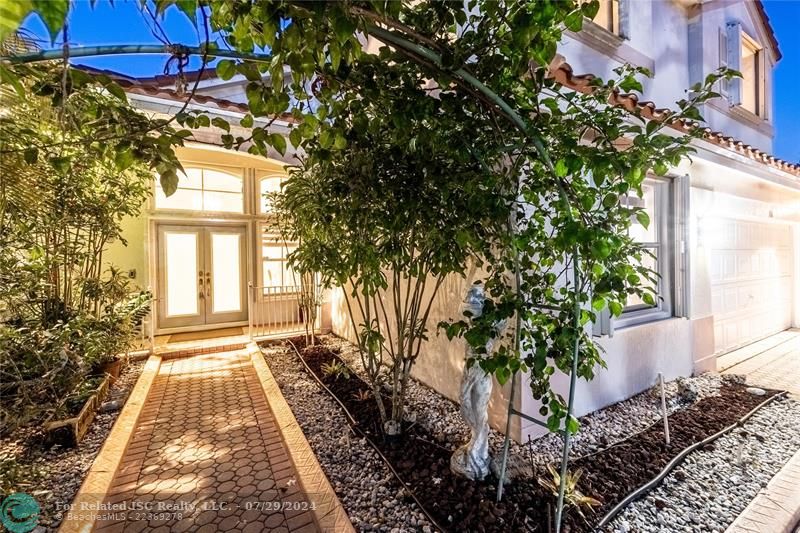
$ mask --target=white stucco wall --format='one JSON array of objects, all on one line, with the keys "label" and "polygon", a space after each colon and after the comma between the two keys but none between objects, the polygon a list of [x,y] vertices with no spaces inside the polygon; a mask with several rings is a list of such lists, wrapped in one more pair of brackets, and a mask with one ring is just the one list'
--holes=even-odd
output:
[{"label": "white stucco wall", "polygon": [[[692,334],[690,322],[685,319],[674,318],[643,325],[635,326],[615,331],[614,336],[596,339],[603,352],[608,369],[598,368],[594,379],[590,383],[579,378],[575,394],[575,416],[580,416],[625,399],[650,387],[655,383],[659,372],[663,372],[666,380],[692,374]],[[525,388],[523,377],[522,412],[542,419],[536,414],[542,403],[533,399],[529,390]],[[557,370],[552,379],[553,389],[567,399],[569,387],[569,376]],[[524,422],[522,426],[522,441],[543,435],[546,430],[530,422]]]},{"label": "white stucco wall", "polygon": [[[460,309],[466,290],[470,282],[459,276],[454,275],[447,278],[434,301],[428,322],[429,340],[425,342],[412,371],[412,376],[453,401],[458,401],[466,347],[465,342],[459,338],[449,341],[444,333],[438,334],[435,325],[444,320],[461,318]],[[330,303],[331,314],[330,323],[332,332],[353,342],[356,338],[348,313],[343,289],[336,289],[331,292]],[[490,425],[504,432],[510,383],[501,388],[495,380],[489,407]],[[519,435],[519,421],[515,420],[511,435]],[[391,306],[387,304],[387,310],[393,318]],[[355,324],[361,322],[359,314]],[[520,399],[519,394],[516,399],[518,407]],[[357,309],[356,304],[352,306]]]},{"label": "white stucco wall", "polygon": [[686,89],[720,67],[720,31],[724,32],[727,21],[740,21],[744,31],[755,39],[764,47],[767,58],[766,86],[767,120],[741,113],[732,112],[727,99],[717,99],[705,106],[702,112],[710,127],[768,152],[772,149],[771,104],[773,55],[769,48],[769,39],[761,18],[752,2],[715,0],[697,3],[668,0],[638,1],[632,0],[628,14],[627,35],[625,39],[618,39],[588,22],[586,30],[578,35],[567,32],[559,50],[577,74],[592,73],[605,79],[613,75],[612,70],[625,62],[650,69],[655,77],[644,82],[644,99],[655,102],[657,106],[674,108],[676,101],[687,96]]}]

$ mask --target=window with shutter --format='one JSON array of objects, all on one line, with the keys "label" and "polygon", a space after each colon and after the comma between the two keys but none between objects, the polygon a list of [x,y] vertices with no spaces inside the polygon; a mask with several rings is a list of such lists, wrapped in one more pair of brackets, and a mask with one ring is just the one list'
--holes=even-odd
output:
[{"label": "window with shutter", "polygon": [[[718,50],[719,62],[719,68],[728,68],[728,62],[727,35],[726,30],[720,29],[718,34],[719,46]],[[729,84],[728,80],[722,79],[719,82],[718,92],[727,99],[728,95]]]},{"label": "window with shutter", "polygon": [[[741,24],[738,22],[729,22],[726,26],[726,36],[727,66],[732,70],[741,71],[741,63],[742,37]],[[732,78],[728,83],[728,98],[731,106],[741,105],[742,99],[742,82],[741,78]]]}]

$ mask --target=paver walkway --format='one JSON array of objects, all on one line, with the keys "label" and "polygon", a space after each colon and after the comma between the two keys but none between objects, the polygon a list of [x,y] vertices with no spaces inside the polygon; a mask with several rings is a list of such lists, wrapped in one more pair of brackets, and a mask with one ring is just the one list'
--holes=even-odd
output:
[{"label": "paver walkway", "polygon": [[223,352],[164,361],[152,386],[134,434],[113,481],[106,503],[114,508],[102,510],[108,515],[94,529],[104,533],[120,531],[195,532],[318,532],[304,495],[297,485],[296,474],[247,352]]},{"label": "paver walkway", "polygon": [[800,397],[800,330],[792,329],[783,332],[752,345],[722,356],[719,361],[729,361],[734,365],[724,370],[724,373],[742,374],[747,375],[747,382],[751,385],[788,391],[796,397]]}]

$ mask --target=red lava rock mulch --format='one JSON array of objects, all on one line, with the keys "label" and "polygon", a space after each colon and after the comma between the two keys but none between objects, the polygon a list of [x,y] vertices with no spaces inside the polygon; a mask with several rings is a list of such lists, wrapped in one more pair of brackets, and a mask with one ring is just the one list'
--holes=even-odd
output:
[{"label": "red lava rock mulch", "polygon": [[[516,481],[505,489],[502,503],[495,502],[497,480],[493,478],[480,482],[472,482],[454,475],[448,467],[452,450],[439,443],[422,427],[413,424],[407,427],[401,441],[386,441],[381,433],[379,412],[372,396],[362,396],[361,391],[370,391],[369,386],[351,372],[350,377],[325,375],[321,365],[335,361],[344,364],[337,351],[322,345],[305,347],[302,338],[293,339],[307,365],[345,407],[361,429],[377,446],[439,526],[454,532],[526,531],[548,533],[549,506],[554,511],[554,498],[540,486],[535,477]],[[719,396],[708,397],[669,416],[671,444],[665,445],[662,422],[655,424],[646,430],[599,452],[571,461],[570,470],[582,469],[584,473],[578,486],[584,494],[599,499],[603,504],[592,511],[584,510],[585,520],[573,509],[565,509],[563,532],[588,532],[610,510],[629,493],[651,480],[681,451],[732,424],[776,392],[768,390],[767,397],[748,394],[744,386],[731,384],[723,387]],[[546,472],[538,471],[537,475],[547,476]]]}]

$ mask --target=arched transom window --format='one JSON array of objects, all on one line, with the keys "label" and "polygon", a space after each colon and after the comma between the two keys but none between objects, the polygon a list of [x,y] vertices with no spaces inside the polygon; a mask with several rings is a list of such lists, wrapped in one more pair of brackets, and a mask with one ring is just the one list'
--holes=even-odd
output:
[{"label": "arched transom window", "polygon": [[185,174],[179,173],[178,187],[174,194],[167,198],[157,179],[156,185],[155,204],[157,209],[214,212],[243,213],[244,208],[243,195],[243,180],[241,174],[206,168],[197,168],[185,167]]}]

